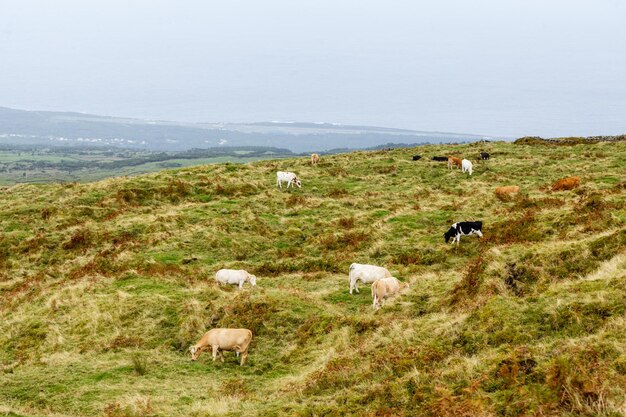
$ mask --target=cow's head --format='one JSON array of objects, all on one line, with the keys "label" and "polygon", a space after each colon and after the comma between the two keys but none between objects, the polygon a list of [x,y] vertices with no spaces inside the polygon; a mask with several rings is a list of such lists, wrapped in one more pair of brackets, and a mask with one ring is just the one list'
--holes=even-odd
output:
[{"label": "cow's head", "polygon": [[448,243],[451,238],[455,236],[455,232],[454,228],[450,228],[445,234],[444,232],[444,238],[446,243]]},{"label": "cow's head", "polygon": [[252,286],[256,286],[256,276],[250,274],[249,277],[249,282],[250,282]]},{"label": "cow's head", "polygon": [[195,346],[190,346],[189,349],[190,354],[191,352],[191,357],[194,362],[199,356],[201,352],[202,351]]},{"label": "cow's head", "polygon": [[301,181],[296,177],[294,180],[295,185],[299,186],[297,187],[300,188],[301,188]]}]

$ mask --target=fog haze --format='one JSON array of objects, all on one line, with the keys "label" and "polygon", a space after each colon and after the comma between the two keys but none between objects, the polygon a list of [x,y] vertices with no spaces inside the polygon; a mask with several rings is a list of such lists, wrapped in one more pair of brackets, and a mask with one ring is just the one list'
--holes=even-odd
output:
[{"label": "fog haze", "polygon": [[68,1],[1,0],[0,7],[0,106],[42,110],[68,110],[98,114],[194,122],[235,122],[285,120],[355,124],[511,136],[533,135],[552,136],[626,133],[626,5],[618,0],[492,1],[366,1],[360,0],[300,2],[271,0],[267,1]]}]

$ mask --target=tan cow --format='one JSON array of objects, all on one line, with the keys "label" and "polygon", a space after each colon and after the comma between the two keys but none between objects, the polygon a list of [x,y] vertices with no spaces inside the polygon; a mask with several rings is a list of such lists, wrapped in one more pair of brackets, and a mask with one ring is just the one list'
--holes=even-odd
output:
[{"label": "tan cow", "polygon": [[403,289],[409,287],[409,284],[400,282],[397,278],[393,277],[389,277],[376,280],[371,287],[371,291],[373,302],[373,306],[376,311],[379,308],[383,305],[385,299],[399,293]]},{"label": "tan cow", "polygon": [[450,156],[449,158],[448,156],[448,167],[450,170],[454,166],[458,167],[456,168],[462,167],[462,160],[459,158],[454,157]]},{"label": "tan cow", "polygon": [[203,351],[212,349],[212,356],[214,363],[219,353],[222,364],[224,361],[223,351],[235,351],[237,355],[241,354],[240,366],[243,365],[248,355],[248,349],[252,339],[252,332],[246,329],[215,328],[205,333],[199,341],[194,345],[190,346],[189,351],[192,356],[192,360],[195,361]]},{"label": "tan cow", "polygon": [[314,153],[311,156],[311,164],[314,165],[318,164],[320,160],[320,158],[318,154]]}]

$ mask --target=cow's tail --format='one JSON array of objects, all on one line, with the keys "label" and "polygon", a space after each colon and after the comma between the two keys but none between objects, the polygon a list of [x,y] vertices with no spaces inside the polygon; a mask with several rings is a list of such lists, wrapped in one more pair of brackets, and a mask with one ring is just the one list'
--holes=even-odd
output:
[{"label": "cow's tail", "polygon": [[378,302],[378,296],[377,292],[378,281],[376,281],[372,284],[371,289],[371,290],[373,301],[373,308],[376,309]]},{"label": "cow's tail", "polygon": [[350,265],[349,270],[349,282],[351,286],[352,281],[353,271],[355,268],[355,263],[354,263]]}]

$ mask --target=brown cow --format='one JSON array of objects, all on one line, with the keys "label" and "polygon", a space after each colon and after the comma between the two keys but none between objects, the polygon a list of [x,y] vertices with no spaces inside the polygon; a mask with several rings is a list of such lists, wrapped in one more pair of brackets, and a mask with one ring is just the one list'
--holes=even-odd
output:
[{"label": "brown cow", "polygon": [[496,197],[497,197],[501,200],[505,200],[512,196],[512,195],[517,193],[521,190],[519,186],[503,186],[501,187],[497,187],[495,190]]},{"label": "brown cow", "polygon": [[462,166],[462,159],[450,156],[448,158],[448,168],[451,169],[452,169],[453,166],[456,166],[458,168]]},{"label": "brown cow", "polygon": [[252,332],[247,329],[216,328],[206,332],[197,343],[188,348],[194,362],[204,350],[212,349],[212,353],[213,361],[215,361],[219,353],[222,363],[224,360],[223,351],[235,351],[238,357],[241,352],[241,360],[240,365],[243,365],[248,355],[248,349],[252,339]]},{"label": "brown cow", "polygon": [[552,186],[552,191],[572,190],[580,185],[580,177],[576,176],[571,177],[567,177],[559,180],[555,182]]},{"label": "brown cow", "polygon": [[315,164],[319,163],[320,159],[319,155],[315,153],[314,152],[311,156],[311,164],[313,165],[317,165]]},{"label": "brown cow", "polygon": [[376,311],[379,308],[383,305],[385,299],[390,297],[398,293],[403,289],[409,287],[409,284],[400,282],[397,278],[393,277],[386,278],[382,278],[375,281],[374,282],[371,287],[371,291],[373,302],[373,306]]}]

